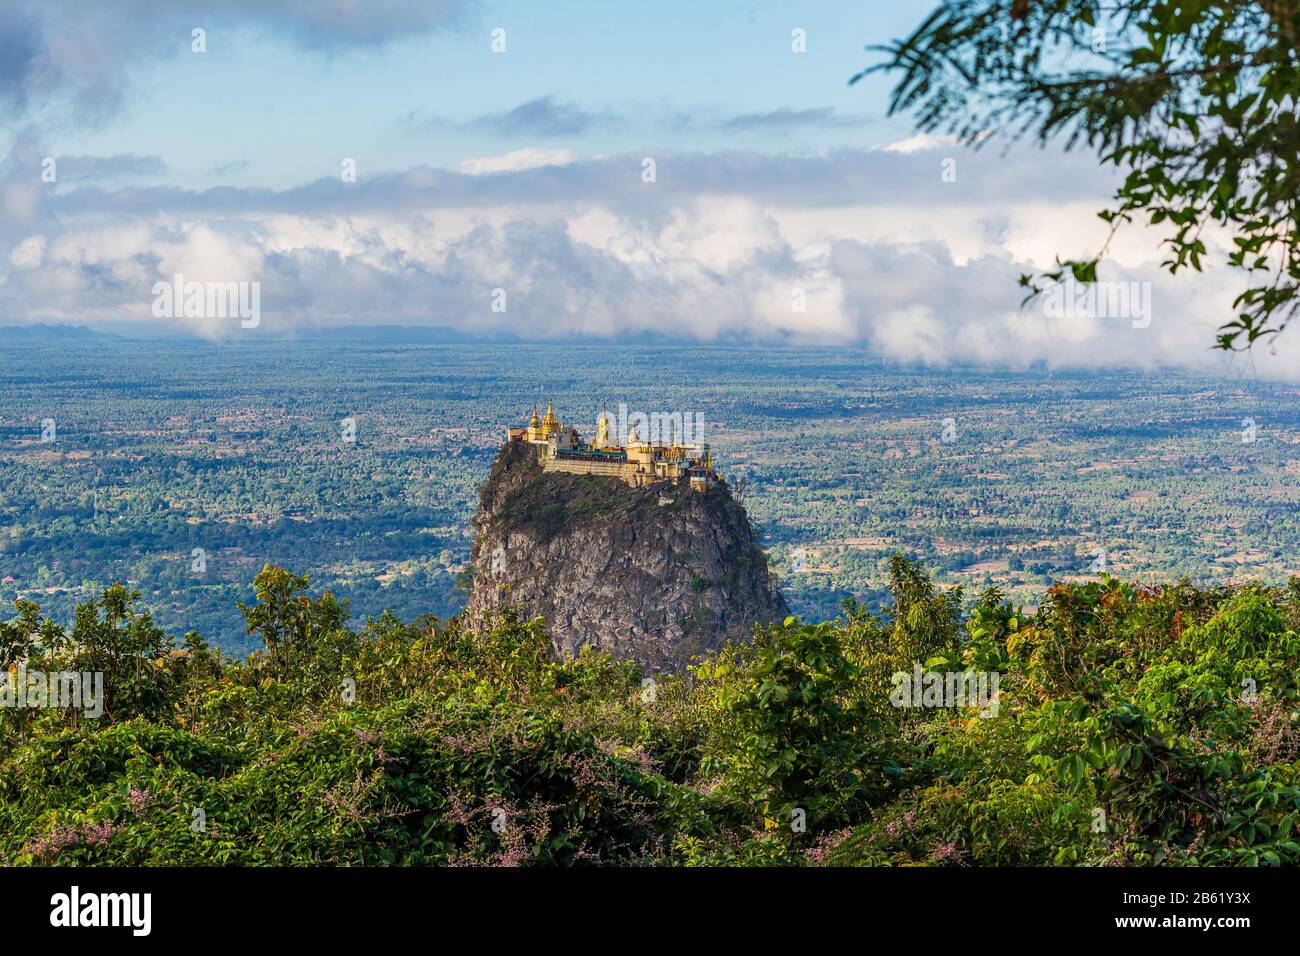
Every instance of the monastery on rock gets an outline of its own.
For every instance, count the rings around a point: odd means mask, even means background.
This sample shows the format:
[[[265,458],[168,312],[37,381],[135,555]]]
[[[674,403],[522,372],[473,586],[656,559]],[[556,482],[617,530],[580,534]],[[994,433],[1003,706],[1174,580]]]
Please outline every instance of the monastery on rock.
[[[608,415],[603,409],[597,423],[596,436],[590,444],[584,444],[577,430],[560,422],[555,415],[552,404],[548,403],[545,416],[540,419],[535,405],[529,426],[508,428],[507,439],[534,445],[544,471],[605,475],[619,478],[634,487],[646,487],[660,482],[687,483],[692,491],[705,491],[720,479],[713,468],[709,444],[694,445],[643,441],[633,424],[623,445],[614,444]]]

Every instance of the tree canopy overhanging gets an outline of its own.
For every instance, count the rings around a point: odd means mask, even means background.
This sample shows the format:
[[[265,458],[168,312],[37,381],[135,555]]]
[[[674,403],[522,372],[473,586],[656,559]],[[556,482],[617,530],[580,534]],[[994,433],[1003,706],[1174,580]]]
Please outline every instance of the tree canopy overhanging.
[[[1234,315],[1218,329],[1216,348],[1243,351],[1282,332],[1300,308],[1300,255],[1296,247],[1300,210],[1300,129],[1296,114],[1300,91],[1300,0],[944,0],[906,39],[867,48],[888,58],[851,77],[850,84],[876,71],[900,75],[890,97],[890,114],[912,113],[921,131],[947,133],[976,146],[992,135],[1033,136],[1043,143],[1063,137],[1066,149],[1085,145],[1125,175],[1112,205],[1098,214],[1111,228],[1105,245],[1090,259],[1058,259],[1056,270],[1021,277],[1028,301],[1069,274],[1078,282],[1091,282],[1117,228],[1136,219],[1167,227],[1165,267],[1171,274],[1188,267],[1201,272],[1208,252],[1202,234],[1207,226],[1221,226],[1232,238],[1227,263],[1247,274],[1247,287],[1234,301]]]

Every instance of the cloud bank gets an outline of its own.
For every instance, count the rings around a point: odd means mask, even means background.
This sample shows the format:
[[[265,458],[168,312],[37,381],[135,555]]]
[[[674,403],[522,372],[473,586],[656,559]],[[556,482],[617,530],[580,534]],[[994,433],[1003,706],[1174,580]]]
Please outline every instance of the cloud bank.
[[[1160,268],[1159,233],[1129,227],[1113,245],[1103,278],[1150,290],[1151,315],[1047,314],[1040,305],[1021,310],[1017,276],[1101,247],[1104,227],[1096,218],[1114,184],[1092,157],[1018,148],[1005,156],[994,144],[975,152],[935,137],[913,136],[883,148],[793,155],[745,150],[711,153],[655,149],[581,157],[565,140],[624,119],[547,95],[457,125],[514,141],[499,154],[471,156],[450,168],[418,167],[316,179],[285,190],[225,187],[197,191],[146,183],[168,167],[152,149],[110,156],[47,156],[41,130],[54,114],[85,125],[104,121],[127,102],[132,57],[182,55],[191,25],[266,30],[309,50],[377,46],[408,35],[457,27],[477,12],[469,0],[288,0],[274,5],[257,0],[136,0],[105,6],[60,0],[18,0],[0,7],[0,111],[14,118],[12,144],[0,164],[0,322],[149,322],[157,282],[259,283],[263,317],[255,329],[211,315],[166,320],[211,339],[282,334],[337,324],[413,324],[554,340],[659,336],[686,340],[865,345],[886,358],[909,362],[1079,366],[1174,364],[1212,368],[1223,360],[1208,349],[1244,280],[1220,264],[1206,274],[1171,277]],[[832,109],[780,107],[690,122],[752,134],[811,127],[849,128],[863,120]],[[1259,362],[1261,371],[1296,374],[1300,336],[1292,335]],[[56,182],[42,176],[49,158],[60,165]]]
[[[39,153],[22,143],[1,168],[7,216],[0,262],[0,314],[24,321],[148,321],[153,283],[179,274],[199,282],[257,281],[261,287],[263,322],[251,332],[230,319],[195,317],[174,320],[185,328],[215,339],[357,323],[427,325],[555,340],[652,334],[688,340],[867,345],[886,358],[912,362],[1080,365],[1179,364],[1212,367],[1211,332],[1229,311],[1240,278],[1222,267],[1202,276],[1171,278],[1158,267],[1156,237],[1134,229],[1115,246],[1106,279],[1151,284],[1152,314],[1145,326],[1128,316],[1048,316],[1040,305],[1021,310],[1017,275],[1099,246],[1103,232],[1094,214],[1108,183],[1087,157],[957,152],[957,182],[942,179],[952,146],[932,144],[815,156],[660,154],[648,183],[642,155],[579,159],[567,151],[532,149],[467,162],[457,171],[420,168],[359,177],[356,183],[325,179],[284,191],[225,188],[197,192],[168,188],[80,186],[50,191],[39,182]]]

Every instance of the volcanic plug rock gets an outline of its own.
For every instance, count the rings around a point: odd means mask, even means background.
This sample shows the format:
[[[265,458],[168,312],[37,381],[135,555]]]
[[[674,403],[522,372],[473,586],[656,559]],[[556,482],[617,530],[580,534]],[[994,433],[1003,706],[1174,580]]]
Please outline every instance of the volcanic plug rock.
[[[510,606],[546,620],[556,651],[571,657],[589,645],[642,664],[647,670],[675,670],[706,651],[751,635],[754,625],[779,621],[789,613],[785,602],[769,578],[766,557],[756,543],[749,518],[723,482],[701,492],[671,481],[640,489],[609,476],[544,472],[528,444],[509,441],[497,456],[481,494],[472,553],[472,588],[464,617],[474,628],[489,625],[498,611]]]

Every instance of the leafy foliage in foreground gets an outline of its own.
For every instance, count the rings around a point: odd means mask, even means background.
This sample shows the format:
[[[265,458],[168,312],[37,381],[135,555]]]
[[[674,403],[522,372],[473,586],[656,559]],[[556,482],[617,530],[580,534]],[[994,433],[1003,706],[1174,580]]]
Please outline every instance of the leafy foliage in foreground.
[[[1138,589],[1113,579],[1056,586],[1032,616],[987,590],[966,613],[959,592],[938,590],[918,567],[897,556],[891,565],[893,603],[881,615],[849,602],[838,620],[808,626],[792,619],[701,661],[689,672],[644,683],[637,666],[593,654],[556,661],[541,623],[508,615],[484,634],[428,618],[406,624],[389,614],[349,629],[346,606],[328,593],[311,598],[307,580],[267,566],[244,617],[266,648],[239,662],[223,661],[194,633],[176,650],[120,586],[82,607],[70,634],[51,624],[28,602],[0,630],[0,663],[15,670],[99,670],[105,674],[107,714],[97,721],[70,710],[0,708],[0,864],[873,865],[1143,864],[1276,865],[1300,863],[1297,682],[1300,671],[1300,579],[1286,589]],[[925,710],[891,706],[892,674],[927,670],[996,672],[1001,676],[995,717],[967,708]]]

